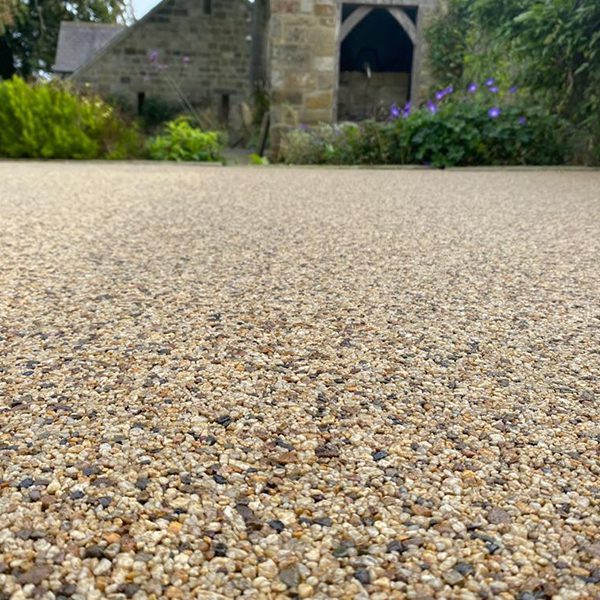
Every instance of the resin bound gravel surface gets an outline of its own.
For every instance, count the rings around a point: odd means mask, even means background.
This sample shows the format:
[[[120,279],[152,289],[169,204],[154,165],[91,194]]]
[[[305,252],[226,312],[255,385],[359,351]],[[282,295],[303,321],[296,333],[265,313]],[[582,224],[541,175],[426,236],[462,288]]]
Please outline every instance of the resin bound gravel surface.
[[[600,171],[388,171],[263,168],[230,169],[116,164],[0,163],[0,599],[319,598],[571,599],[600,597],[599,425],[600,369]]]

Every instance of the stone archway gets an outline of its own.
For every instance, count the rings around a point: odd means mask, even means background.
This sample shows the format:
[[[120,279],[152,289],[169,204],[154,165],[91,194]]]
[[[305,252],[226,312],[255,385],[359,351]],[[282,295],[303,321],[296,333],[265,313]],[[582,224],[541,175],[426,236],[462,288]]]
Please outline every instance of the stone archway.
[[[410,98],[415,48],[417,44],[417,9],[392,6],[341,4],[341,21],[338,37],[338,61],[337,120],[359,120],[367,118],[382,118],[386,116],[392,103],[404,103]]]

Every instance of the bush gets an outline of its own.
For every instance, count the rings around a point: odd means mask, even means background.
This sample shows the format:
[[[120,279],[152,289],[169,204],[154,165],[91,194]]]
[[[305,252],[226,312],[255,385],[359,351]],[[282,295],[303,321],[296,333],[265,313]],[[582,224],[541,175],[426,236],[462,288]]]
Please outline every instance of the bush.
[[[334,165],[381,164],[388,162],[388,134],[382,124],[371,121],[365,121],[358,124],[354,123],[346,123],[331,125],[324,124],[313,128],[302,127],[289,132],[282,142],[282,155],[285,161],[290,164],[330,164]]]
[[[92,159],[101,158],[118,159],[135,157],[143,146],[136,128],[124,122],[111,106],[96,97],[78,95],[59,83],[29,85],[19,78],[0,82],[0,156],[11,158],[78,159]]]
[[[467,86],[470,80],[484,77],[492,68],[501,82],[514,81],[520,84],[523,95],[570,123],[571,160],[600,163],[600,28],[600,2],[596,0],[457,0],[449,0],[447,7],[428,27],[430,50],[428,57],[432,73],[438,86],[448,85],[448,75]]]
[[[455,94],[451,87],[436,93],[436,102],[430,101],[418,110],[411,110],[410,104],[401,110],[393,105],[389,119],[385,124],[369,121],[359,124],[346,124],[294,130],[287,135],[282,146],[283,159],[288,163],[303,164],[430,164],[435,166],[512,165],[541,165],[558,164],[564,161],[562,138],[563,127],[559,119],[538,108],[520,105],[514,89],[502,97],[491,79],[486,86],[473,87],[461,97]]]
[[[517,102],[503,101],[484,87],[483,91],[474,93],[473,97],[445,99],[437,104],[431,102],[422,109],[394,120],[390,153],[392,162],[401,163],[431,164],[437,166],[516,165],[547,165],[558,164],[564,161],[559,119],[538,108],[519,106]]]
[[[143,103],[140,114],[145,130],[149,132],[157,128],[167,122],[173,120],[182,112],[180,106],[164,101],[159,98],[149,97]]]
[[[215,132],[204,132],[200,129],[193,127],[187,117],[180,117],[165,124],[165,133],[152,138],[148,145],[148,152],[151,159],[158,160],[189,161],[206,161],[217,162],[223,160],[222,152],[224,144],[221,133]]]

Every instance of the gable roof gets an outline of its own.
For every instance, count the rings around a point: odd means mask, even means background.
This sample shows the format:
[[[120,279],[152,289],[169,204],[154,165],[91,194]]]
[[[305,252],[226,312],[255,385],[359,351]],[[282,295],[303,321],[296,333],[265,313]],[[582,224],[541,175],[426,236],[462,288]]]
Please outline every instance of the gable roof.
[[[59,73],[72,73],[78,69],[104,48],[119,34],[126,28],[122,25],[73,21],[62,21],[60,27],[55,63],[53,71]]]
[[[118,34],[112,37],[106,45],[97,51],[92,53],[86,60],[82,61],[76,71],[71,74],[75,78],[78,74],[102,59],[105,53],[109,52],[113,46],[117,45],[122,39],[126,39],[131,33],[141,26],[147,21],[151,19],[154,15],[167,6],[173,4],[174,0],[160,0],[157,5],[150,10],[141,18],[134,21],[131,25],[123,27]]]

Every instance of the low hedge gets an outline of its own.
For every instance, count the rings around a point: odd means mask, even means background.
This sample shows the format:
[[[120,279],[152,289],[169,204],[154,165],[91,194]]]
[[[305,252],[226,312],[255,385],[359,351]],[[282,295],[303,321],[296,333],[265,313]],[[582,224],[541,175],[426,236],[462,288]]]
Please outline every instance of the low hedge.
[[[320,125],[312,128],[302,127],[289,131],[282,143],[282,159],[289,164],[328,164],[349,165],[372,164],[423,164],[436,166],[513,165],[550,165],[564,163],[565,153],[563,139],[564,125],[558,118],[536,107],[526,105],[518,99],[513,88],[502,95],[491,78],[482,87],[472,84],[462,95],[456,94],[451,87],[436,93],[436,97],[414,111],[409,103],[401,109],[393,104],[387,122],[366,121],[359,123],[345,123],[334,125]]]

